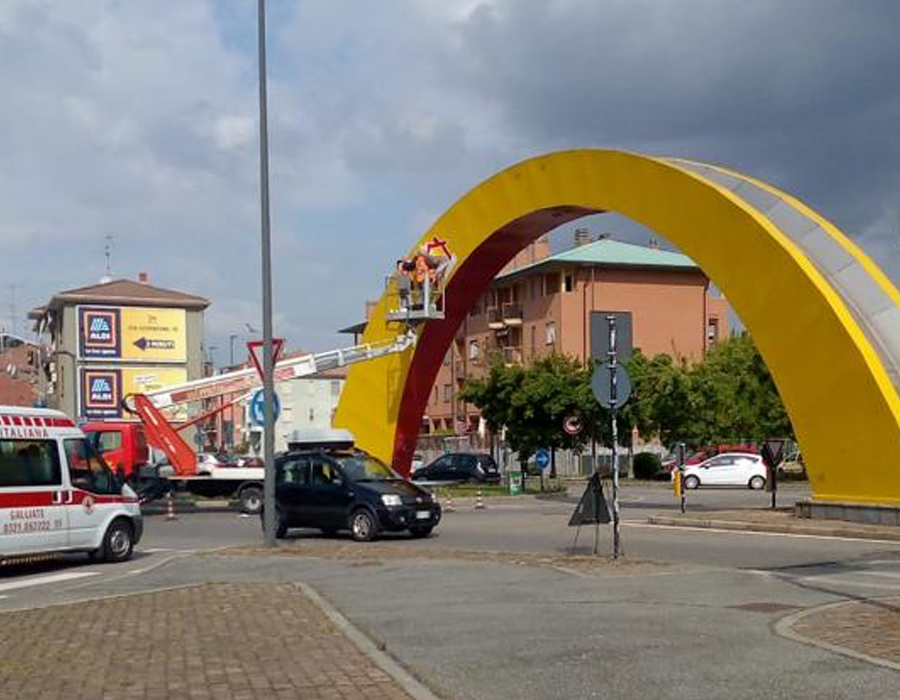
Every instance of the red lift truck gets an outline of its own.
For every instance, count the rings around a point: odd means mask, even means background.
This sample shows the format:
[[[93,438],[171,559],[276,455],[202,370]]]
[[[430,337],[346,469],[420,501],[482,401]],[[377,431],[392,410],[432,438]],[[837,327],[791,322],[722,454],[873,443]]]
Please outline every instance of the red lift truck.
[[[100,422],[88,423],[82,428],[110,466],[130,483],[144,502],[159,498],[173,488],[199,496],[237,499],[244,513],[258,514],[263,502],[264,467],[216,466],[198,465],[197,455],[179,433],[238,403],[248,400],[261,381],[256,370],[250,367],[146,393],[127,396],[123,403],[128,412],[138,417],[140,421]],[[415,332],[409,331],[390,340],[286,359],[277,363],[274,370],[275,382],[282,382],[404,351],[415,343]],[[173,423],[166,415],[167,409],[226,396],[238,396],[183,423]],[[158,466],[150,463],[148,445],[162,450],[168,462]]]

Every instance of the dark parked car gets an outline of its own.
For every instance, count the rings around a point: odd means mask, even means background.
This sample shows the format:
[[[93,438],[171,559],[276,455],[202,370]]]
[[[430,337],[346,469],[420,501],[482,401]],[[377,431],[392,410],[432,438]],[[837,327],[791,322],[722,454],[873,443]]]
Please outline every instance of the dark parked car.
[[[441,519],[441,508],[436,499],[422,488],[405,480],[377,459],[359,451],[300,450],[283,453],[276,460],[276,537],[283,538],[291,527],[316,528],[329,535],[347,529],[355,541],[370,541],[381,531],[409,531],[415,538],[428,536]]]
[[[467,453],[450,453],[442,456],[412,474],[412,480],[447,481],[454,481],[458,482],[473,481],[483,483],[499,483],[501,479],[497,466],[493,458],[489,454]]]

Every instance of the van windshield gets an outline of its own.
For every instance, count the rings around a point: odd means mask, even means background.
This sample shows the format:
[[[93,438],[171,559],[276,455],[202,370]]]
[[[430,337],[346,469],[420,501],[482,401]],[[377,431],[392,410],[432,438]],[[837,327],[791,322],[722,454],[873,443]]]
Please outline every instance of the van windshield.
[[[335,456],[347,478],[354,482],[369,481],[385,481],[400,480],[400,476],[383,463],[371,456],[362,454],[349,454]]]

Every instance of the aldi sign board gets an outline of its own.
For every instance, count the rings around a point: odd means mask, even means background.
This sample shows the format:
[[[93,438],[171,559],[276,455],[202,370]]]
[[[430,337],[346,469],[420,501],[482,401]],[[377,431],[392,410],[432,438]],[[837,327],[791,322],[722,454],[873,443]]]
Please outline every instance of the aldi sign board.
[[[121,402],[122,396],[122,382],[121,369],[93,369],[83,368],[81,372],[81,416],[90,419],[101,419],[120,418],[122,414]]]
[[[122,410],[122,401],[125,396],[130,394],[151,392],[171,385],[184,383],[187,379],[187,373],[184,367],[162,366],[122,367],[80,367],[80,405],[79,416],[88,420],[130,419],[135,418]],[[186,407],[180,406],[174,413],[170,410],[167,414],[172,420],[186,420]]]
[[[78,306],[79,358],[84,360],[183,363],[187,360],[186,337],[186,313],[184,309],[173,309],[142,307],[102,307]]]
[[[120,309],[114,308],[101,308],[79,307],[78,311],[79,329],[79,348],[81,357],[88,358],[114,359],[121,357],[121,320]]]

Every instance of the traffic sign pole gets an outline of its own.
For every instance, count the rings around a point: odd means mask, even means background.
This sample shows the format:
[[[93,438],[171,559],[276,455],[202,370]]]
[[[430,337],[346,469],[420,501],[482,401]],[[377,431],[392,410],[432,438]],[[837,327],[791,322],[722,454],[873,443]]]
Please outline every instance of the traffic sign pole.
[[[621,551],[620,536],[619,478],[619,468],[617,456],[617,443],[618,439],[617,426],[618,394],[617,369],[617,353],[616,349],[617,341],[616,317],[610,313],[607,318],[609,333],[609,347],[608,354],[610,386],[610,400],[612,444],[613,508],[613,557],[618,560]]]

